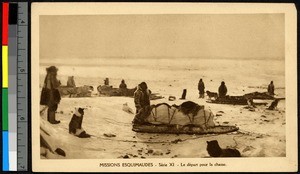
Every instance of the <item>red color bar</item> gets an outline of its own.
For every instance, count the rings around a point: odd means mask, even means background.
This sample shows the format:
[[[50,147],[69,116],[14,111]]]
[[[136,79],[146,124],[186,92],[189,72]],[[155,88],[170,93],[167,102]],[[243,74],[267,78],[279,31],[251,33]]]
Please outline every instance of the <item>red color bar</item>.
[[[2,3],[2,12],[3,10],[2,15],[2,45],[8,45],[8,27],[9,11],[9,3],[5,2],[6,3]]]

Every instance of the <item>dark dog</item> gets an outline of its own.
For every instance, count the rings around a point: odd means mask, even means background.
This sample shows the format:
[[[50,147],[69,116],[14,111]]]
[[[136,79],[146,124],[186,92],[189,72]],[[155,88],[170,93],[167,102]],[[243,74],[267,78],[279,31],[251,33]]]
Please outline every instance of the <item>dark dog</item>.
[[[207,141],[207,150],[208,154],[212,157],[241,157],[241,156],[240,152],[236,149],[226,148],[227,149],[222,149],[219,145],[217,140],[212,140],[214,141]]]
[[[82,128],[82,124],[84,113],[84,109],[82,108],[78,108],[73,115],[73,116],[69,124],[69,133],[74,134],[74,135],[79,137],[80,138],[88,138],[91,136],[85,132]]]
[[[210,99],[213,98],[215,99],[218,98],[218,93],[214,92],[211,92],[207,90],[206,93]]]
[[[268,110],[272,110],[276,109],[279,101],[279,99],[275,99],[268,108]]]

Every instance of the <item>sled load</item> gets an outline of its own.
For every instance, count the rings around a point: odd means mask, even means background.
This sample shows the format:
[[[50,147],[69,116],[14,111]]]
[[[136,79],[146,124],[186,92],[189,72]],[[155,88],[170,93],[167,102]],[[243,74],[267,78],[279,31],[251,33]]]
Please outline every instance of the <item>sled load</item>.
[[[170,105],[166,103],[162,103],[143,108],[139,112],[135,117],[133,121],[133,131],[137,132],[154,133],[159,133],[182,134],[211,134],[213,133],[218,134],[231,132],[239,130],[237,126],[225,126],[215,125],[213,120],[214,116],[210,110],[206,109],[202,106],[190,101],[187,101],[178,106],[174,105],[170,106]]]
[[[241,105],[247,105],[247,99],[243,96],[230,96],[229,95],[222,97],[218,97],[215,99],[207,101],[209,103],[225,104]]]
[[[268,100],[274,100],[275,98],[271,95],[270,95],[266,92],[251,92],[253,93],[248,93],[242,96],[230,96],[228,95],[224,97],[216,97],[215,99],[211,99],[206,102],[220,104],[225,104],[242,105],[248,105],[249,101],[252,102],[253,102],[253,99]],[[264,105],[268,103],[255,103],[254,101],[254,104]]]
[[[61,97],[67,97],[71,98],[82,97],[91,97],[92,91],[94,90],[93,86],[83,85],[85,86],[76,87],[60,86],[58,89],[61,95]]]
[[[120,96],[133,97],[134,93],[135,92],[137,88],[136,87],[134,88],[129,89],[125,88],[126,89],[118,88],[113,88],[113,86],[105,85],[99,85],[97,88],[97,90],[100,96]],[[151,94],[150,95],[150,100],[162,99],[163,97],[161,96],[157,93],[153,93]]]
[[[253,93],[248,93],[243,96],[246,98],[256,99],[267,100],[271,100],[275,99],[274,96],[271,95],[267,92],[251,92]]]
[[[67,81],[67,85],[65,86],[60,86],[58,89],[60,93],[61,97],[67,97],[71,98],[82,97],[91,97],[91,94],[94,89],[93,86],[90,86],[86,85],[77,87],[75,83],[74,76],[69,76]]]
[[[97,90],[99,94],[99,95],[110,96],[133,96],[135,91],[136,91],[137,88],[127,89],[113,88],[113,86],[105,85],[99,85],[97,88]]]

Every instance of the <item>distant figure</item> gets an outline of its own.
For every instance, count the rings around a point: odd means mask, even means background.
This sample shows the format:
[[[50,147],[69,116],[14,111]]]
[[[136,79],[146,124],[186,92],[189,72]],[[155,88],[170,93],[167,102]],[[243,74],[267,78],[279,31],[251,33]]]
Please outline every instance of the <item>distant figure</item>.
[[[268,86],[268,93],[271,95],[275,95],[274,92],[275,88],[272,80]]]
[[[52,124],[57,124],[61,122],[55,119],[55,114],[56,112],[61,99],[60,92],[59,94],[58,88],[61,84],[59,80],[57,80],[57,73],[58,69],[54,66],[49,66],[51,67],[46,68],[47,74],[44,81],[44,85],[42,89],[41,96],[40,104],[48,106],[47,116],[47,120]]]
[[[143,108],[147,106],[150,106],[150,93],[151,93],[148,89],[147,84],[144,82],[142,82],[142,83],[138,85],[137,89],[134,93],[134,101],[136,109],[136,113],[137,113]]]
[[[203,81],[202,80],[201,78],[198,84],[199,96],[199,98],[204,98],[204,92],[205,86]]]
[[[105,78],[104,83],[104,85],[109,85],[109,78]]]
[[[121,81],[121,84],[119,86],[120,89],[127,89],[127,86],[124,79]]]
[[[225,97],[227,93],[227,88],[224,81],[222,81],[220,86],[218,90],[219,92],[219,97]]]
[[[128,90],[127,91],[127,86],[124,79],[120,82],[122,83],[119,85],[119,90],[121,94],[121,96],[127,96]]]
[[[219,145],[217,140],[212,140],[214,141],[207,141],[207,150],[208,154],[212,157],[241,157],[241,156],[240,152],[236,149],[226,148],[227,149],[222,149]]]
[[[185,100],[186,99],[186,95],[187,91],[186,89],[183,89],[182,98],[181,96],[180,100]]]
[[[74,76],[70,76],[68,77],[67,86],[70,87],[76,87],[74,79]]]
[[[80,138],[89,138],[90,136],[90,135],[86,133],[86,131],[82,128],[82,124],[84,113],[84,109],[82,108],[76,108],[71,120],[69,124],[69,133],[74,135]]]

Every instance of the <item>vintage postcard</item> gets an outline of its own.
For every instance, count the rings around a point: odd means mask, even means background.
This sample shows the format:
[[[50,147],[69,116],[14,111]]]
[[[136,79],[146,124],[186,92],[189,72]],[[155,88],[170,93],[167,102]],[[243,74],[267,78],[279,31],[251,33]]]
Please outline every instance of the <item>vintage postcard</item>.
[[[293,4],[169,3],[32,3],[31,13],[32,125],[32,157],[33,171],[88,172],[157,172],[161,171],[180,172],[261,172],[298,171],[297,128],[297,101],[296,10]]]

